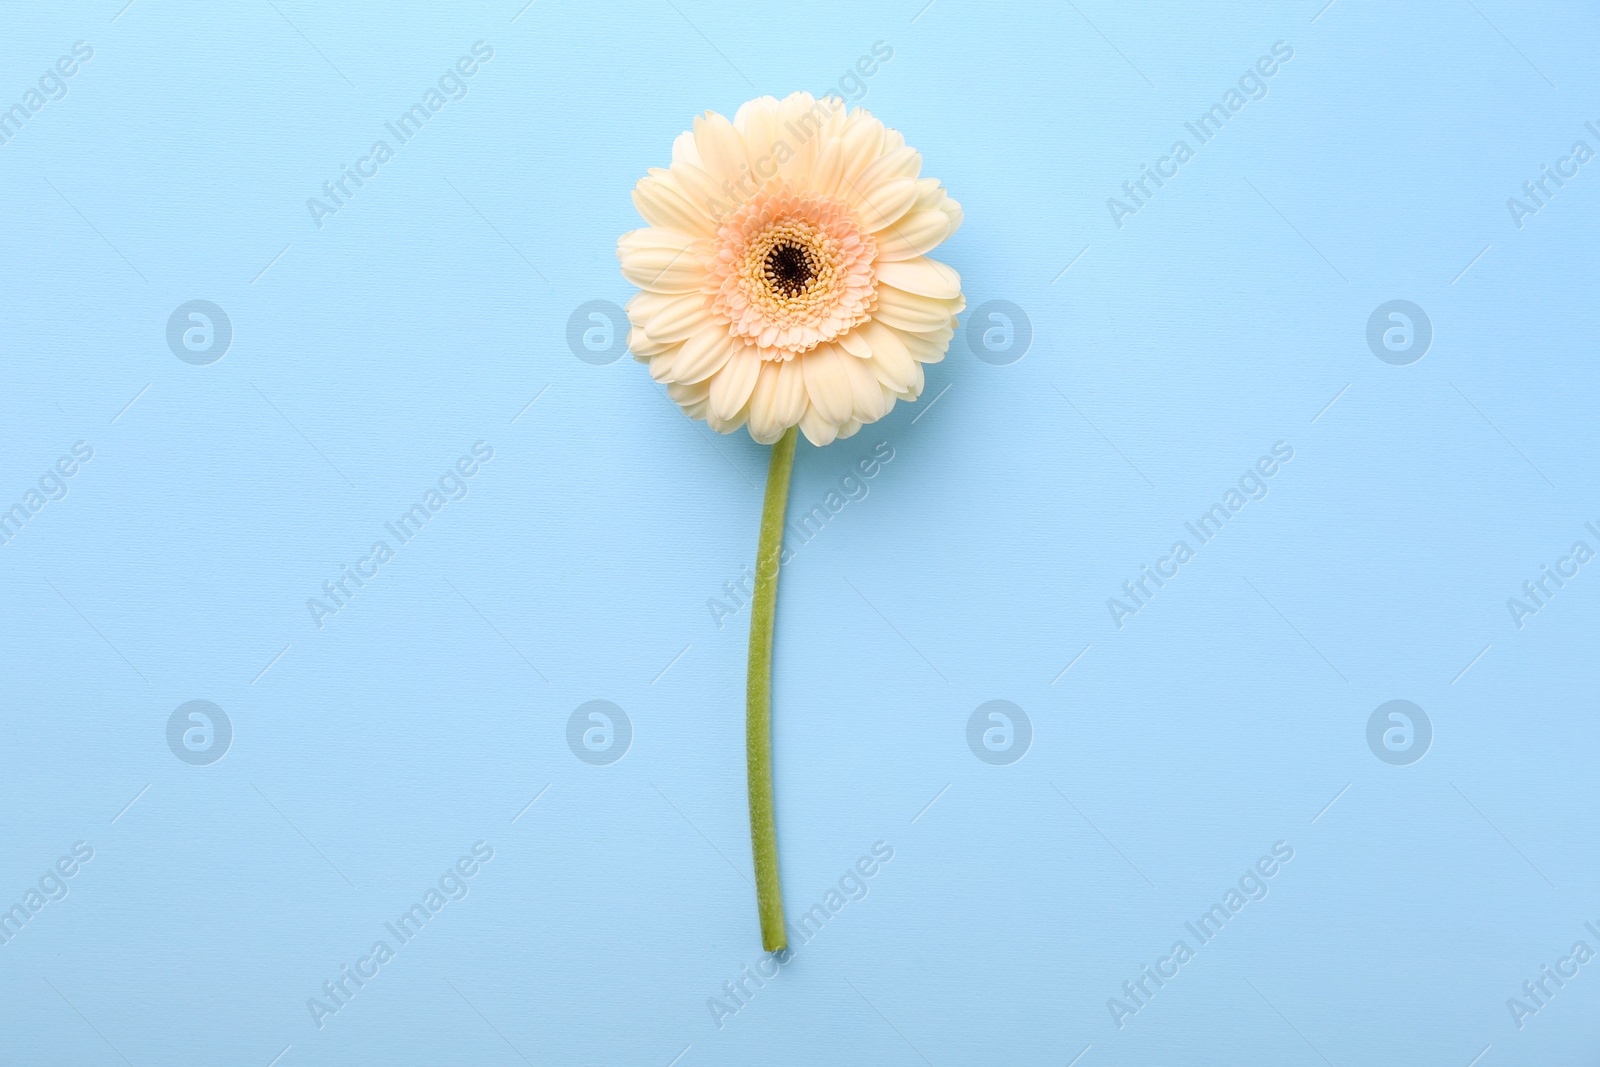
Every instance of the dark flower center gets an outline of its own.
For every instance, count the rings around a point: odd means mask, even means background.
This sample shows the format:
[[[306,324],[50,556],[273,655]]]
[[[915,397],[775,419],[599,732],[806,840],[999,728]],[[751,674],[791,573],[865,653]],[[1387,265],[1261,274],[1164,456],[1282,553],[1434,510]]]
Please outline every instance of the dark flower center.
[[[787,297],[794,297],[804,290],[816,273],[809,250],[796,244],[784,243],[775,246],[769,251],[764,264],[764,274],[772,288]]]

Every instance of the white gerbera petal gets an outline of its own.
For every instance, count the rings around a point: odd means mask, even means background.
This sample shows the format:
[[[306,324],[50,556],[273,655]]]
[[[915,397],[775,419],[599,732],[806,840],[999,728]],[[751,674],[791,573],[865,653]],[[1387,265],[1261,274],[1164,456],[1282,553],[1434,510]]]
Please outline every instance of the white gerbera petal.
[[[878,257],[880,262],[896,261],[921,256],[941,243],[951,232],[950,218],[942,210],[914,210],[900,219],[892,226],[874,235],[878,245]]]
[[[879,280],[900,289],[923,296],[944,300],[951,300],[961,296],[961,283],[959,274],[950,267],[926,257],[917,257],[912,259],[880,263],[876,267]],[[652,330],[652,336],[659,336]]]
[[[859,107],[849,116],[841,142],[841,168],[837,186],[831,190],[848,202],[853,202],[857,191],[862,187],[861,176],[881,155],[884,132],[883,123]]]
[[[930,178],[918,178],[918,198],[915,206],[918,210],[937,209],[948,199],[948,194],[938,179]]]
[[[684,406],[709,400],[710,382],[690,383],[675,382],[668,385],[667,390],[668,396],[677,403]]]
[[[851,331],[838,337],[834,340],[838,345],[851,355],[861,359],[870,359],[873,355],[872,347],[862,335],[860,331]],[[870,322],[864,325],[871,325]]]
[[[660,383],[669,383],[674,380],[673,371],[674,358],[681,346],[673,346],[649,358],[648,369],[652,379]]]
[[[879,184],[870,190],[859,191],[856,202],[857,210],[864,228],[874,233],[893,227],[911,210],[917,195],[916,180],[911,178],[891,178]]]
[[[623,234],[618,241],[619,255],[629,251],[658,248],[681,249],[695,251],[704,254],[709,253],[713,247],[712,242],[666,228],[652,226],[636,229]]]
[[[943,360],[954,331],[947,327],[943,330],[928,334],[906,331],[894,330],[895,335],[902,341],[911,357],[918,363],[935,363]]]
[[[686,340],[675,358],[675,380],[692,383],[703,381],[721,369],[732,356],[735,343],[725,330],[710,324]]]
[[[711,379],[711,403],[713,412],[723,419],[731,419],[749,402],[763,363],[753,346],[739,346],[725,364]]]
[[[951,198],[936,179],[920,179],[918,199],[913,209],[914,211],[937,210],[945,215],[950,224],[948,234],[953,234],[959,227],[963,219],[963,214],[959,203]]]
[[[703,294],[697,293],[675,294],[671,299],[652,309],[651,315],[644,325],[645,332],[654,340],[662,342],[681,342],[712,323]]]
[[[733,124],[743,140],[748,159],[756,180],[760,182],[776,176],[775,145],[779,138],[779,103],[774,97],[765,96],[749,101],[741,106],[735,116]]]
[[[916,362],[901,334],[880,322],[875,321],[867,324],[855,334],[870,346],[872,355],[871,364],[878,379],[896,392],[903,392],[907,390],[914,378]]]
[[[675,161],[669,172],[675,184],[691,204],[715,222],[732,209],[727,192],[722,188],[722,179],[715,179],[696,163]]]
[[[800,359],[794,358],[777,364],[778,370],[778,381],[774,399],[777,416],[786,427],[797,425],[808,405],[803,369]]]
[[[807,393],[812,407],[822,416],[836,422],[841,422],[849,418],[853,407],[851,388],[844,361],[849,358],[832,344],[824,344],[797,358],[801,360]]]
[[[855,420],[870,423],[882,418],[889,408],[883,402],[883,395],[877,376],[867,361],[845,357],[841,361],[850,385],[852,400],[852,414]]]
[[[678,345],[661,343],[651,340],[640,327],[635,326],[630,328],[627,341],[628,348],[635,358],[642,361],[646,361],[655,356]]]
[[[632,295],[625,306],[625,310],[631,324],[641,328],[663,309],[678,300],[684,299],[684,294],[669,294],[657,293],[646,290],[640,290]]]
[[[715,412],[708,409],[705,417],[708,426],[720,433],[731,433],[745,425],[748,419],[748,408],[744,408],[731,418],[724,419],[718,416]]]
[[[700,154],[704,171],[719,182],[733,182],[736,186],[748,171],[748,158],[742,137],[727,118],[715,112],[707,112],[694,120],[694,140]]]
[[[823,141],[821,131],[840,105],[836,99],[826,98],[819,102],[808,93],[795,93],[779,103],[778,121],[779,139],[783,146],[782,152],[774,143],[774,161],[779,169],[779,178],[795,189],[805,189]]]
[[[715,233],[715,226],[711,216],[691,202],[672,179],[670,171],[661,170],[639,180],[632,195],[633,201],[641,216],[652,225],[691,234],[698,237],[712,237]]]
[[[781,437],[789,424],[780,418],[778,409],[777,396],[781,364],[757,359],[759,373],[749,401],[749,426],[752,438],[761,444],[771,444]]]
[[[950,233],[954,233],[961,225],[964,217],[961,207],[954,199],[947,199],[940,209],[950,219]]]
[[[623,274],[629,281],[643,289],[658,293],[688,292],[698,289],[705,273],[705,261],[712,251],[711,241],[657,227],[650,227],[625,234],[619,241],[618,254]]]
[[[887,415],[896,401],[917,399],[925,384],[921,365],[943,358],[964,305],[959,274],[926,255],[960,225],[961,209],[935,178],[920,178],[922,158],[902,137],[864,109],[847,110],[842,100],[795,93],[780,101],[766,96],[745,103],[731,120],[709,111],[674,141],[671,168],[650,170],[633,191],[634,204],[650,226],[622,236],[617,245],[624,276],[642,290],[628,301],[629,348],[688,415],[723,433],[747,425],[754,440],[772,444],[797,425],[814,444],[825,445]]]
[[[812,405],[808,405],[798,424],[802,432],[813,445],[820,447],[830,444],[837,438],[841,424],[825,417]]]
[[[882,183],[895,178],[917,178],[921,168],[922,160],[920,153],[904,144],[878,157],[855,180],[856,187],[865,190],[872,190]]]
[[[844,150],[842,142],[836,139],[827,139],[819,148],[814,162],[808,174],[802,178],[802,187],[805,191],[818,193],[824,195],[832,195],[837,187],[844,163]]]
[[[684,163],[700,166],[702,161],[695,142],[693,130],[689,130],[679,134],[674,140],[671,159],[673,164]]]
[[[922,364],[918,363],[915,367],[914,372],[914,380],[912,385],[907,391],[909,401],[915,401],[921,394],[925,385],[925,374]]]
[[[943,327],[955,313],[951,302],[915,294],[880,282],[877,288],[878,304],[874,317],[891,326],[912,331],[930,331]]]

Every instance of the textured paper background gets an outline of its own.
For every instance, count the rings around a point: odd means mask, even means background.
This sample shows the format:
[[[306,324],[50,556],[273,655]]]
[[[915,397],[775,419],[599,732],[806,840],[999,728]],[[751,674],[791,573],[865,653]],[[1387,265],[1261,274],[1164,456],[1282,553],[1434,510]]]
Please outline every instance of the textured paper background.
[[[1600,960],[1546,991],[1519,1028],[1507,1003],[1600,927],[1595,702],[1600,561],[1576,566],[1574,541],[1599,552],[1595,230],[1600,142],[1599,22],[1585,5],[1546,3],[1041,4],[369,3],[112,1],[12,7],[0,51],[4,206],[0,507],[22,506],[0,551],[5,678],[0,907],[22,904],[0,948],[4,1064],[1077,1064],[1583,1065],[1600,1054]],[[686,421],[583,306],[627,299],[612,248],[637,221],[627,194],[698,111],[799,89],[848,93],[902,131],[966,209],[966,225],[938,254],[963,274],[970,312],[921,402],[796,463],[790,515],[818,512],[782,578],[773,711],[783,881],[791,922],[821,904],[820,932],[760,986],[741,747],[746,610],[724,590],[752,560],[766,450]],[[1422,309],[1432,340],[1381,360],[1368,341],[1369,317],[1395,299]],[[1280,842],[1294,853],[1206,944],[1188,929]],[[1293,452],[1206,544],[1186,530],[1279,444]],[[473,876],[404,944],[387,929],[465,856]],[[306,604],[381,541],[394,554],[318,626]],[[1183,539],[1194,554],[1117,626],[1108,602]],[[1518,624],[1506,602],[1556,566],[1578,570]],[[450,499],[403,545],[387,528],[441,482]],[[1184,940],[1194,957],[1134,1001],[1124,989]],[[403,144],[386,129],[445,78],[439,109]],[[306,205],[349,166],[370,175],[320,221]],[[173,313],[195,299],[220,307],[232,334],[224,354],[201,320]],[[1124,192],[1184,140],[1192,154],[1162,185]],[[343,976],[383,940],[393,953],[359,989]],[[307,1002],[338,980],[350,995],[320,1021]],[[1228,120],[1203,143],[1186,126],[1217,104]],[[1414,703],[1411,727],[1373,712],[1392,699]],[[623,710],[606,722],[572,715],[593,699]]]

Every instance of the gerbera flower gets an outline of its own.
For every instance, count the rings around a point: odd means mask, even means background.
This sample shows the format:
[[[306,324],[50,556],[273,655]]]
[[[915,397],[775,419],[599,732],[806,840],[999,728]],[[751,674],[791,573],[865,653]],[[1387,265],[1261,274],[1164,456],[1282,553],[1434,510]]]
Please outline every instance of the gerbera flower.
[[[958,273],[925,255],[959,227],[963,212],[934,178],[920,178],[921,156],[898,134],[861,107],[847,112],[842,100],[796,93],[781,101],[765,96],[742,105],[733,120],[708,111],[674,142],[671,167],[652,169],[637,185],[632,199],[649,226],[624,235],[617,245],[623,275],[642,290],[628,302],[629,348],[686,413],[727,434],[747,424],[754,440],[771,445],[796,425],[814,445],[825,445],[885,416],[898,400],[915,401],[925,385],[921,364],[942,360],[964,305]]]
[[[964,302],[957,273],[925,255],[961,224],[961,210],[934,179],[919,179],[921,157],[896,133],[860,107],[847,113],[841,100],[796,93],[780,102],[769,96],[745,103],[732,121],[709,111],[675,141],[670,168],[652,170],[635,188],[633,201],[650,226],[624,235],[617,246],[624,276],[642,289],[629,302],[629,347],[687,414],[726,434],[747,424],[755,441],[773,445],[760,527],[752,598],[746,717],[747,771],[753,858],[762,943],[769,952],[786,949],[777,853],[770,736],[771,660],[785,509],[799,430],[821,447],[885,416],[897,400],[915,401],[925,384],[921,364],[942,360]]]

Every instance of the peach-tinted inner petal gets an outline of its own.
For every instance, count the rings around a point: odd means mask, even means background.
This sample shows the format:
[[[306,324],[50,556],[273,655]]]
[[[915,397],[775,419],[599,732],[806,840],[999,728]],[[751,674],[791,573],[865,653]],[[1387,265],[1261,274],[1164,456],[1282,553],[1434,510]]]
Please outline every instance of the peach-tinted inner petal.
[[[870,320],[876,301],[876,281],[872,264],[878,251],[873,237],[861,229],[847,206],[831,197],[797,193],[783,187],[756,195],[723,221],[714,240],[714,254],[704,287],[714,319],[726,324],[731,335],[757,348],[762,359],[785,362]]]

